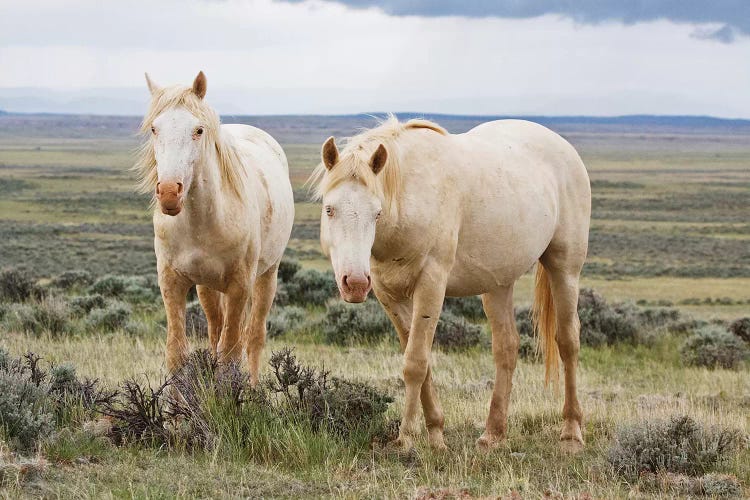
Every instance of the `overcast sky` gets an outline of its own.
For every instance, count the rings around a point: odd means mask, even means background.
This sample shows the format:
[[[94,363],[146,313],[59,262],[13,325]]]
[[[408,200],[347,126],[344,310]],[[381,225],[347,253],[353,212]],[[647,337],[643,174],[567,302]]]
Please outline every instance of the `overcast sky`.
[[[699,114],[750,118],[750,1],[640,0],[385,0],[205,0],[104,2],[84,0],[0,2],[0,108],[18,111],[60,111],[141,114],[146,98],[144,70],[158,83],[189,83],[200,68],[206,72],[209,84],[207,99],[225,114],[334,113],[405,111],[432,113],[578,115],[663,114]]]

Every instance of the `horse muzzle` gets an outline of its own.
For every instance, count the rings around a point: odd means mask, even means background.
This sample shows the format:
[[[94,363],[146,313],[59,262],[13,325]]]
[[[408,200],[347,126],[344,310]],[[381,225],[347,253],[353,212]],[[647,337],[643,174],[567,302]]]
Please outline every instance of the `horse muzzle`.
[[[182,209],[184,201],[183,195],[184,189],[183,183],[175,182],[158,182],[156,188],[156,196],[160,206],[162,213],[172,216],[178,215]]]
[[[365,301],[372,287],[371,277],[367,274],[350,274],[348,275],[344,275],[338,284],[341,297],[345,301],[349,303],[361,303]]]

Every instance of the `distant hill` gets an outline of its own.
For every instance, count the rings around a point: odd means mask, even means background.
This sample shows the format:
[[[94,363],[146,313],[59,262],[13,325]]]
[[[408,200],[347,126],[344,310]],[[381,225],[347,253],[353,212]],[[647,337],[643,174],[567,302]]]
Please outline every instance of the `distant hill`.
[[[670,116],[636,115],[609,117],[565,116],[480,116],[436,114],[408,112],[396,114],[402,120],[418,117],[434,120],[453,133],[461,133],[485,121],[509,118],[527,119],[544,125],[564,135],[608,134],[635,136],[640,134],[675,135],[685,136],[696,135],[709,136],[726,134],[750,136],[750,120],[726,119],[704,116]],[[134,138],[141,120],[141,116],[118,116],[63,114],[32,114],[0,112],[0,134],[7,136],[73,138],[111,138],[130,139]],[[321,143],[329,136],[344,137],[352,135],[362,128],[369,128],[385,117],[384,113],[346,115],[269,115],[259,116],[237,115],[222,115],[223,123],[247,123],[266,130],[283,143]]]

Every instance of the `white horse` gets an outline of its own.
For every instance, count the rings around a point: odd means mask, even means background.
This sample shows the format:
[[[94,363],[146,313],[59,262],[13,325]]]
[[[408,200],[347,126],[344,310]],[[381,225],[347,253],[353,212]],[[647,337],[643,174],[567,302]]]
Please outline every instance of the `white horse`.
[[[258,381],[259,359],[266,335],[266,319],[276,291],[278,266],[290,236],[294,215],[294,204],[286,157],[280,145],[265,131],[246,125],[221,125],[217,114],[205,103],[206,79],[201,71],[191,86],[158,87],[145,75],[152,98],[140,131],[149,136],[135,167],[141,178],[143,190],[154,194],[156,202],[153,220],[159,282],[168,320],[166,364],[170,373],[182,366],[188,351],[185,327],[186,294],[194,284],[208,321],[209,341],[213,351],[223,363],[240,359],[244,341],[252,381]]]
[[[507,120],[484,123],[463,134],[451,135],[438,125],[421,119],[402,124],[392,117],[382,125],[350,139],[340,155],[332,137],[322,147],[322,162],[311,179],[324,206],[321,218],[321,244],[332,263],[341,295],[348,302],[364,302],[371,286],[395,326],[404,354],[405,408],[396,447],[410,449],[418,429],[418,406],[421,399],[430,445],[444,449],[444,417],[431,380],[430,349],[445,296],[482,295],[483,307],[491,325],[496,376],[485,432],[476,443],[479,448],[492,449],[506,438],[508,406],[519,343],[513,312],[512,292],[515,281],[538,261],[534,317],[547,368],[546,379],[557,376],[559,355],[565,368],[564,422],[561,437],[565,448],[575,450],[582,448],[582,412],[576,395],[576,372],[579,348],[579,326],[577,307],[580,273],[586,257],[590,216],[590,184],[586,169],[575,149],[557,134],[535,123]]]

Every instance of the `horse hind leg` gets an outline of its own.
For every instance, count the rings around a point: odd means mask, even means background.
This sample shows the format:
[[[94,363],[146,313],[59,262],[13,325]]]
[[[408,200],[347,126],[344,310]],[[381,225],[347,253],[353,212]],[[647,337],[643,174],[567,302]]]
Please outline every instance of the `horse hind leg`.
[[[256,278],[252,294],[252,304],[250,312],[250,319],[245,331],[245,344],[251,381],[254,386],[259,380],[260,356],[266,341],[267,327],[267,319],[276,293],[277,285],[278,264]]]
[[[209,344],[212,353],[215,357],[217,354],[217,348],[220,338],[223,322],[223,315],[221,301],[221,293],[208,287],[200,285],[196,287],[198,297],[207,319]]]
[[[475,444],[479,450],[491,450],[500,445],[506,439],[508,410],[512,384],[512,379],[517,360],[520,338],[516,328],[513,310],[513,287],[507,287],[482,295],[483,306],[491,326],[492,336],[492,349],[496,370],[495,381],[485,431]]]
[[[577,309],[579,290],[579,277],[585,255],[581,257],[579,252],[572,253],[556,250],[550,247],[539,261],[543,267],[542,273],[546,275],[552,296],[556,327],[556,342],[563,365],[565,388],[563,412],[563,426],[560,438],[563,449],[572,452],[580,451],[584,444],[581,427],[583,418],[583,414],[577,395],[577,370],[580,345],[580,324]]]

